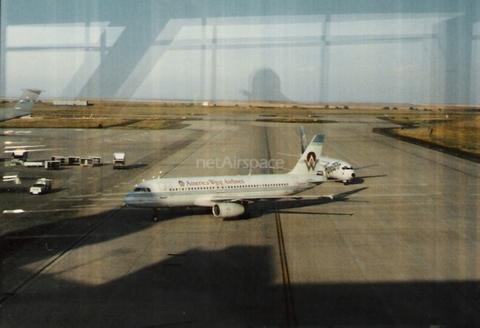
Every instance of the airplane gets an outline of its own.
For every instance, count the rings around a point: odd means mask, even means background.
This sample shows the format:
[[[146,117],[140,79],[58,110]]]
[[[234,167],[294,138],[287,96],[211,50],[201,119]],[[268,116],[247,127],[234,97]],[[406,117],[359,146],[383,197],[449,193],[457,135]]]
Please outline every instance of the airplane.
[[[38,98],[42,90],[32,89],[23,89],[23,93],[12,108],[0,109],[0,121],[4,121],[32,114],[31,110],[35,102]],[[20,142],[16,143],[9,141],[5,141],[4,153],[12,153],[12,160],[19,162],[27,160],[29,150],[30,151],[43,151],[46,149],[35,149],[33,148],[44,147],[44,145],[24,145]],[[17,184],[22,183],[17,173],[5,173],[3,176],[3,182],[8,182],[13,181]],[[7,131],[0,135],[1,136],[9,136],[13,134],[25,134],[23,133],[16,133],[12,131]]]
[[[324,174],[328,180],[338,181],[342,181],[344,185],[347,185],[353,181],[356,176],[355,170],[365,169],[365,168],[377,166],[377,164],[354,168],[352,165],[345,161],[338,159],[331,158],[322,156],[320,159],[320,163],[324,169]],[[306,146],[306,139],[304,130],[302,125],[300,128],[301,146],[302,154],[305,150]]]
[[[4,121],[24,116],[31,114],[31,110],[35,102],[38,98],[42,90],[32,89],[23,89],[23,93],[13,108],[4,109],[0,110],[0,121]],[[21,142],[17,142],[5,141],[4,153],[11,153],[13,161],[23,162],[27,160],[29,152],[44,151],[49,149],[38,149],[46,145],[25,145]],[[9,136],[13,134],[24,134],[26,131],[8,131],[1,135],[4,136]]]
[[[191,177],[167,178],[159,178],[146,181],[139,184],[124,197],[125,206],[144,208],[152,208],[154,212],[153,220],[158,221],[158,209],[164,207],[200,207],[211,208],[214,216],[220,218],[228,218],[241,216],[248,217],[247,205],[257,201],[268,201],[284,199],[292,199],[296,200],[329,198],[333,200],[333,195],[300,196],[295,194],[306,191],[328,180],[319,164],[324,140],[324,135],[315,135],[310,143],[306,148],[295,166],[291,171],[285,174],[244,175],[230,176]]]
[[[324,167],[324,173],[328,180],[342,181],[346,185],[350,183],[356,175],[354,170],[352,166],[348,163],[342,160],[325,157],[321,157],[320,161]],[[304,130],[302,125],[300,128],[301,142],[302,154],[306,146],[306,139]]]
[[[43,90],[29,89],[23,89],[23,93],[18,100],[15,105],[11,108],[4,109],[0,109],[0,121],[4,121],[32,114],[31,113],[31,109],[42,91]]]
[[[342,181],[346,185],[350,183],[356,176],[354,168],[348,163],[342,160],[321,156],[319,159],[319,167],[321,167],[325,176],[327,180],[336,181]],[[306,143],[306,138],[303,126],[301,126],[300,129],[301,149],[301,153],[304,153],[307,146]],[[283,153],[278,153],[286,156],[297,157],[301,156],[291,154]]]
[[[9,146],[4,146],[4,153],[10,153],[12,156],[12,161],[16,161],[20,164],[23,162],[27,161],[29,151],[30,152],[41,152],[50,150],[54,150],[52,149],[40,148],[42,147],[46,147],[46,145],[39,145],[41,144],[33,145],[22,145],[24,144],[15,145],[11,146],[12,142],[8,141],[4,143]]]

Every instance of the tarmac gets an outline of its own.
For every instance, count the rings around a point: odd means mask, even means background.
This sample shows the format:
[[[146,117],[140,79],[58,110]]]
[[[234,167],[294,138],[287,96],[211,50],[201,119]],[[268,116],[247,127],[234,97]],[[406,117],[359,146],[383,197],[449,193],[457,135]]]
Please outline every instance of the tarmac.
[[[152,222],[153,210],[124,207],[123,196],[139,182],[156,177],[173,177],[251,174],[284,174],[294,165],[300,152],[299,124],[259,122],[260,115],[207,115],[200,120],[186,122],[183,128],[157,131],[101,129],[82,130],[42,129],[0,139],[45,144],[51,151],[30,153],[30,160],[44,160],[54,156],[100,156],[104,163],[97,167],[66,166],[57,171],[40,168],[1,167],[2,174],[17,170],[21,177],[22,185],[3,184],[0,190],[0,327],[9,327],[314,327],[480,327],[480,231],[478,223],[480,204],[480,165],[473,162],[374,133],[372,128],[394,126],[390,123],[368,116],[341,115],[325,118],[337,123],[304,124],[308,141],[316,134],[326,134],[323,155],[344,160],[356,167],[380,164],[357,171],[358,178],[350,185],[330,181],[308,191],[308,194],[334,194],[334,200],[255,203],[249,209],[250,219],[218,219],[202,208],[162,209],[159,222]],[[232,159],[274,159],[285,166],[274,169],[234,167]],[[29,195],[28,188],[35,178],[53,178],[53,192],[45,195]],[[128,166],[123,170],[112,170],[111,160],[115,151],[125,151]],[[218,159],[223,165],[212,168],[201,166],[202,160]]]

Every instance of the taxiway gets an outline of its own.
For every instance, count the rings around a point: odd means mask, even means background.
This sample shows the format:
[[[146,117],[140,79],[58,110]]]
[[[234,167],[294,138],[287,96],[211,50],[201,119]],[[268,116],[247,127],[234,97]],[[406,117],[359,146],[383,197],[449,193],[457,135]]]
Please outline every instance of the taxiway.
[[[337,194],[335,201],[258,203],[250,208],[251,218],[247,220],[220,220],[201,209],[182,209],[162,210],[162,220],[151,222],[152,211],[123,207],[123,195],[141,181],[157,176],[175,177],[248,174],[248,170],[233,167],[199,168],[202,159],[226,158],[284,159],[286,169],[293,167],[297,159],[279,153],[300,154],[298,124],[256,122],[257,115],[244,117],[210,115],[181,129],[155,131],[38,129],[33,137],[55,149],[51,153],[31,155],[39,159],[55,155],[102,156],[105,164],[94,168],[66,167],[56,172],[38,168],[22,169],[21,173],[28,178],[45,177],[54,179],[54,193],[34,197],[18,187],[12,191],[2,189],[0,205],[0,327],[58,326],[81,327],[123,326],[128,327],[259,327],[364,326],[455,327],[480,325],[480,231],[478,223],[480,204],[480,168],[478,164],[372,133],[372,128],[389,124],[372,117],[342,115],[333,123],[304,125],[308,140],[316,133],[325,133],[324,155],[343,159],[357,166],[381,164],[358,172],[359,179],[351,185],[329,182],[315,188],[308,193]],[[114,171],[109,163],[114,151],[126,151],[129,168]],[[250,173],[268,173],[267,169],[257,168]],[[8,213],[21,208],[25,213]],[[272,170],[277,175],[286,171]]]

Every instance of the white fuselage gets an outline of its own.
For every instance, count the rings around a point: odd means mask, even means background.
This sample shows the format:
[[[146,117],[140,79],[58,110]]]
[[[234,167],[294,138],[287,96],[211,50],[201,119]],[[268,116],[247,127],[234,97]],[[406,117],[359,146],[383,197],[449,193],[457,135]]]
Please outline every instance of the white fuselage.
[[[255,199],[266,199],[274,197],[294,195],[317,185],[325,180],[324,176],[287,174],[280,174],[276,175],[257,175],[201,177],[154,179],[141,183],[131,192],[125,196],[125,203],[130,206],[151,208],[170,207],[181,207],[196,206],[211,207],[216,203],[225,200],[237,200],[241,202],[245,199],[250,200]]]
[[[309,196],[291,196],[311,188],[327,180],[324,171],[319,169],[319,160],[323,144],[324,135],[315,135],[310,143],[293,169],[288,174],[281,174],[230,176],[186,177],[160,179],[155,179],[143,182],[136,186],[134,190],[126,195],[124,200],[126,205],[137,207],[153,208],[155,213],[157,208],[166,207],[188,207],[192,206],[211,207],[214,217],[233,217],[245,214],[245,207],[248,203],[263,200],[273,200],[287,198],[303,199]]]
[[[352,166],[348,163],[342,160],[325,157],[322,157],[320,163],[322,165],[324,165],[324,169],[325,175],[328,179],[332,180],[341,181],[345,184],[349,183],[356,177],[355,172]]]

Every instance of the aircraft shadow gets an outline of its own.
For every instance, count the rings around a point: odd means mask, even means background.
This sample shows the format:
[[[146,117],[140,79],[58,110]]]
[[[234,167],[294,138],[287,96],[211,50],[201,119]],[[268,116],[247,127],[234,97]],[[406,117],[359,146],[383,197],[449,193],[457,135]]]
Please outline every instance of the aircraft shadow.
[[[350,182],[351,185],[362,184],[364,183],[366,179],[378,178],[387,177],[387,175],[371,175],[369,176],[363,176],[357,177]]]
[[[250,219],[257,219],[262,217],[263,215],[276,212],[283,213],[295,213],[288,210],[298,208],[302,208],[334,202],[342,202],[346,201],[353,202],[347,197],[369,188],[367,187],[363,187],[335,195],[333,200],[327,198],[323,198],[312,200],[289,200],[269,201],[259,202],[248,205],[248,215],[229,218],[224,218],[223,221],[232,221]],[[158,220],[161,221],[172,220],[191,215],[213,215],[210,207],[206,208],[200,207],[192,207],[190,208],[162,208],[158,209]],[[153,219],[153,210],[147,209],[136,209],[143,217],[149,220]],[[352,213],[306,212],[295,212],[298,214],[313,214],[336,215],[347,215],[351,217]]]
[[[3,304],[1,321],[7,326],[28,326],[32,321],[38,325],[58,326],[75,316],[73,326],[92,325],[152,327],[169,326],[221,327],[228,326],[258,327],[305,326],[357,326],[361,327],[384,326],[425,327],[429,326],[454,327],[477,327],[480,322],[480,283],[476,281],[375,282],[295,283],[295,274],[289,285],[276,282],[274,267],[277,250],[269,246],[232,246],[216,251],[193,249],[169,255],[166,259],[101,284],[81,283],[83,279],[92,279],[103,273],[93,271],[81,280],[66,280],[55,274],[42,274],[34,287],[20,293],[21,300],[15,301],[15,294],[3,296],[11,301]],[[104,262],[107,269],[110,257],[126,255],[135,250],[110,248],[95,255],[93,262]],[[99,244],[113,239],[112,234],[107,233],[91,239]],[[24,307],[26,301],[33,309],[26,317]],[[96,263],[84,263],[80,257],[77,262],[82,266]],[[111,231],[123,231],[121,224]],[[12,270],[21,274],[23,270],[19,267]],[[322,281],[322,275],[314,276],[316,280]]]
[[[444,327],[478,327],[480,323],[480,281],[420,281],[342,282],[341,278],[333,282],[301,283],[292,271],[289,285],[278,283],[278,251],[275,247],[235,245],[219,250],[203,250],[202,245],[177,253],[170,253],[166,250],[154,250],[167,255],[165,259],[133,271],[129,270],[117,278],[93,285],[85,281],[99,279],[118,267],[116,261],[138,250],[114,241],[160,224],[141,219],[145,212],[126,207],[89,216],[71,218],[67,212],[64,219],[48,223],[55,214],[37,213],[34,217],[48,221],[29,228],[2,234],[0,238],[0,252],[2,287],[0,298],[2,309],[1,325],[23,327],[34,323],[39,326],[59,326],[75,317],[74,326],[206,326],[213,327],[236,326],[254,327],[303,326],[394,326],[423,327],[434,325]],[[26,268],[34,264],[49,262],[65,253],[70,263],[66,272],[40,272],[31,283],[24,285],[20,282],[26,274]],[[297,208],[331,202],[327,200],[312,202],[280,202],[261,204],[256,211],[286,211]],[[88,258],[76,257],[74,252],[96,244],[109,245]],[[173,209],[168,212],[166,221],[190,214],[200,214],[206,210],[197,208],[182,210]],[[96,269],[92,270],[81,269],[84,275],[72,280],[63,278],[63,274],[90,265]],[[339,272],[349,270],[349,259],[332,259],[339,267]],[[338,201],[350,201],[348,197],[365,189],[359,188],[337,196]],[[322,271],[310,273],[312,280],[323,281]],[[25,316],[25,304],[29,304],[32,310]],[[188,232],[177,238],[192,238]],[[323,213],[331,215],[350,215],[347,213]],[[321,267],[330,267],[334,264],[326,262]],[[181,245],[183,240],[175,240],[176,244]],[[7,289],[15,285],[23,288]]]
[[[283,200],[267,202],[261,202],[253,204],[249,206],[249,218],[259,218],[268,213],[276,213],[274,212],[282,213],[299,214],[316,215],[320,214],[327,215],[341,215],[350,216],[354,214],[350,213],[341,213],[301,211],[290,211],[293,209],[302,208],[331,203],[334,202],[339,202],[352,201],[347,197],[369,188],[367,187],[363,187],[335,195],[334,196],[333,200],[328,198],[323,198],[312,200],[304,199],[306,200]]]
[[[117,170],[131,170],[145,167],[149,164],[139,163],[137,164],[133,164],[122,166],[123,167],[118,167]]]

